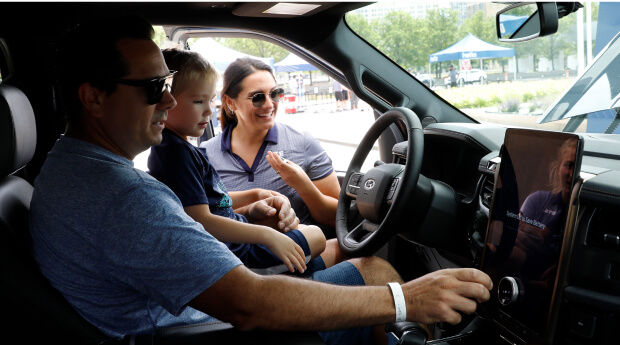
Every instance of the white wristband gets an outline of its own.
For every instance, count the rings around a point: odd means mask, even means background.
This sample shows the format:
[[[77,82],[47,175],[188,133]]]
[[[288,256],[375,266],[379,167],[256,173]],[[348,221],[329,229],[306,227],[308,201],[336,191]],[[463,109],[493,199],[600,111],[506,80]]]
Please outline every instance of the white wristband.
[[[395,322],[399,322],[406,321],[407,314],[406,311],[406,305],[404,295],[400,284],[395,282],[387,283],[390,288],[393,296],[396,314]]]

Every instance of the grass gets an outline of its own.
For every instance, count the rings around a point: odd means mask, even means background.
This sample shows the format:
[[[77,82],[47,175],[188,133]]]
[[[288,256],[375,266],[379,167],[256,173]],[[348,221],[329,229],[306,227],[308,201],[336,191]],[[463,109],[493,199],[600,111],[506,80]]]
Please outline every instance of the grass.
[[[529,103],[528,109],[532,111],[544,109],[573,83],[574,79],[551,79],[549,80],[517,81],[510,82],[494,83],[483,85],[476,84],[464,86],[460,88],[436,89],[435,92],[447,101],[459,109],[470,108],[477,108],[498,107],[498,111],[511,112],[519,112],[519,103]]]

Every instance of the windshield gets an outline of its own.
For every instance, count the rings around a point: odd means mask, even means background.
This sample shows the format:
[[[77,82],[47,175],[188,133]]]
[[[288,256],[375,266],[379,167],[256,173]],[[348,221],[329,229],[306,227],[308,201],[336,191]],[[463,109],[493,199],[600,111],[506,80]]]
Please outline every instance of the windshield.
[[[612,15],[620,10],[620,3],[583,2],[583,8],[560,19],[557,33],[527,41],[514,43],[498,42],[494,16],[505,4],[485,2],[416,2],[380,1],[348,13],[345,19],[351,29],[431,89],[440,97],[479,122],[561,131],[608,133],[618,133],[610,126],[614,123],[615,111],[595,112],[619,106],[616,87],[620,80],[620,73],[615,73],[620,45],[613,50],[610,43],[620,28]],[[597,54],[602,54],[609,43],[610,47],[605,58],[596,58]]]

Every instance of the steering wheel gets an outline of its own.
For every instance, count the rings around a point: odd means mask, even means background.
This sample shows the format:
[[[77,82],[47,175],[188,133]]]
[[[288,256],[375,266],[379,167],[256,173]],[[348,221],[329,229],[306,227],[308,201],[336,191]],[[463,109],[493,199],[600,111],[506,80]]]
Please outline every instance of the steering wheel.
[[[340,192],[336,216],[335,230],[340,247],[348,256],[365,256],[372,255],[396,233],[403,228],[404,224],[400,223],[399,219],[410,212],[407,208],[415,196],[422,163],[424,139],[422,127],[418,117],[409,108],[397,107],[389,110],[380,116],[372,125],[360,143],[351,161],[345,176],[343,187]],[[399,121],[405,124],[407,132],[407,157],[405,165],[389,163],[379,165],[364,173],[359,171],[374,143],[380,135],[389,125]],[[358,211],[364,220],[353,228],[349,230],[350,212],[352,199],[356,201]]]

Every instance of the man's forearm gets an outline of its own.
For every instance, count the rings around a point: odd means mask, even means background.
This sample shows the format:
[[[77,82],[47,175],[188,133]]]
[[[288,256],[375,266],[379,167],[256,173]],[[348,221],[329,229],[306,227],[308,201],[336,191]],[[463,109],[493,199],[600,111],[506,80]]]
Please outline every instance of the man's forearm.
[[[395,321],[396,313],[392,294],[387,286],[338,286],[302,279],[284,276],[258,276],[241,265],[226,274],[196,298],[190,302],[191,306],[222,320],[232,323],[240,329],[262,328],[284,330],[328,330],[380,324]],[[477,302],[488,301],[493,284],[489,276],[478,270],[470,268],[462,269],[447,269],[436,271],[401,285],[405,301],[404,311],[407,320],[425,323],[447,322],[453,324],[460,322],[462,317],[458,312],[470,314],[476,310]]]
[[[264,290],[272,291],[273,298],[258,299],[256,309],[256,317],[248,321],[248,325],[263,328],[272,327],[283,330],[329,330],[388,323],[395,320],[395,312],[392,298],[388,286],[366,286],[362,287],[340,286],[311,281],[310,284],[304,284],[302,280],[280,276],[274,276],[264,280]]]
[[[218,318],[231,323],[241,329],[249,329],[258,328],[284,330],[321,330],[340,329],[358,326],[365,326],[390,322],[395,320],[395,311],[391,294],[387,286],[360,287],[340,286],[284,276],[258,276],[243,267],[237,267],[223,277],[200,296],[193,300],[190,305]],[[223,299],[237,295],[228,302]],[[240,284],[237,280],[244,281]]]

